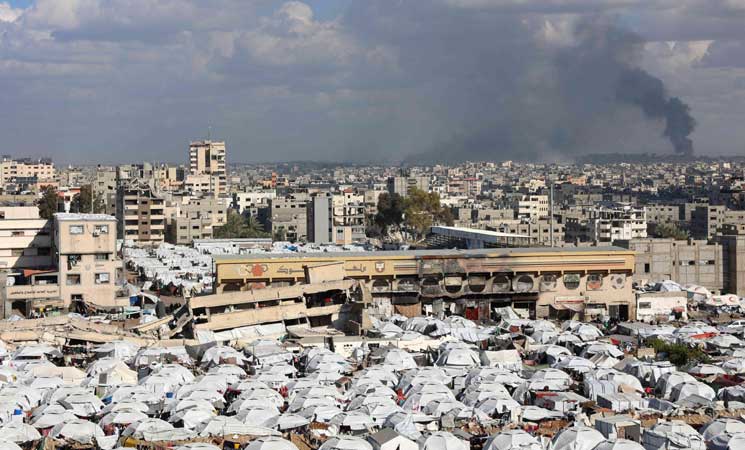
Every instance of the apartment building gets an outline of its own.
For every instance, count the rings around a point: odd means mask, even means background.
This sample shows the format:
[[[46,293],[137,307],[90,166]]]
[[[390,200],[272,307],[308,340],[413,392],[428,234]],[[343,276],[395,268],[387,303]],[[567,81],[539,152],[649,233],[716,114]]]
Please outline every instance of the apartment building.
[[[189,245],[196,239],[211,239],[214,232],[214,227],[219,227],[225,225],[227,218],[227,198],[216,198],[211,196],[202,198],[198,197],[184,197],[176,200],[170,209],[166,229],[166,240],[171,243],[179,245]]]
[[[417,189],[427,192],[430,190],[430,176],[394,176],[388,178],[387,188],[389,193],[393,194],[397,194],[403,197],[407,197],[412,190]]]
[[[114,300],[117,296],[117,280],[122,277],[122,262],[116,256],[116,217],[102,214],[75,214],[57,213],[54,219],[54,254],[58,264],[60,292],[60,297],[64,305],[68,306],[75,301],[81,301],[103,306],[114,306]]]
[[[117,182],[118,178],[116,168],[112,167],[103,167],[99,166],[97,168],[93,182],[92,191],[95,198],[100,198],[104,203],[105,214],[116,215]]]
[[[133,240],[143,245],[157,246],[165,240],[165,202],[163,198],[154,192],[151,186],[138,180],[131,180],[118,185],[117,202],[117,216],[119,228],[119,236],[126,240]]]
[[[237,192],[233,193],[232,207],[241,214],[247,211],[260,207],[264,207],[268,206],[270,200],[276,198],[276,190],[259,190],[261,191]]]
[[[725,222],[726,207],[723,205],[701,205],[692,210],[691,215],[691,225],[690,227],[691,237],[698,239],[709,239],[715,235],[722,227]]]
[[[366,237],[365,232],[366,224],[364,196],[348,192],[336,195],[326,192],[313,195],[308,203],[307,210],[308,228],[308,242],[321,243],[333,243],[339,245],[344,245],[364,241]]]
[[[566,229],[565,234],[567,242],[579,243],[584,242],[611,243],[621,240],[627,240],[647,238],[647,222],[645,209],[626,204],[616,203],[603,204],[579,211],[572,211],[565,216]]]
[[[213,179],[208,184],[215,190],[211,191],[216,195],[221,196],[228,194],[227,183],[226,158],[226,146],[224,141],[218,141],[204,140],[191,142],[189,148],[189,167],[190,175],[205,175]]]
[[[39,211],[37,206],[0,206],[0,269],[17,269],[47,267],[53,267],[51,254],[52,240],[51,234],[52,226],[50,221],[39,217]]]
[[[16,183],[21,179],[26,179],[33,178],[39,181],[49,181],[54,180],[56,173],[54,165],[51,159],[46,158],[38,159],[31,159],[29,158],[15,159],[7,155],[2,157],[2,161],[0,161],[0,182],[4,185],[10,183]]]
[[[309,198],[308,194],[299,193],[281,197],[270,199],[269,204],[268,223],[265,223],[266,229],[271,230],[273,238],[280,240],[285,240],[293,242],[300,241],[307,241],[308,237],[307,228],[307,205]]]
[[[543,219],[549,216],[549,199],[547,195],[535,194],[537,195],[525,195],[514,198],[513,203],[513,208],[517,218],[523,218],[533,220]]]
[[[43,245],[49,244],[50,256],[27,259],[14,268],[5,272],[8,282],[0,286],[0,294],[3,316],[7,317],[15,310],[27,316],[33,312],[52,313],[56,310],[74,309],[73,302],[82,302],[108,308],[128,306],[128,298],[119,290],[117,281],[123,277],[122,261],[116,257],[116,217],[100,214],[80,214],[56,213],[53,220],[43,220],[43,225],[37,223],[32,230],[26,230],[30,234],[39,231],[25,249],[34,249],[34,240]],[[20,212],[16,214],[29,217],[30,213]]]

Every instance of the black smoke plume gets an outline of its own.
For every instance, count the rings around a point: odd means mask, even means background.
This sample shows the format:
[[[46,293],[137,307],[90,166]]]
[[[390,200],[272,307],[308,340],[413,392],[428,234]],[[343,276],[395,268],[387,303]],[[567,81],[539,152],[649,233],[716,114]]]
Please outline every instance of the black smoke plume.
[[[618,86],[617,95],[619,100],[639,106],[647,117],[655,119],[664,119],[666,123],[664,132],[664,136],[670,139],[676,153],[689,156],[693,154],[693,143],[689,137],[695,127],[695,120],[690,114],[690,107],[677,97],[668,98],[663,81],[638,68],[625,70],[621,75]]]

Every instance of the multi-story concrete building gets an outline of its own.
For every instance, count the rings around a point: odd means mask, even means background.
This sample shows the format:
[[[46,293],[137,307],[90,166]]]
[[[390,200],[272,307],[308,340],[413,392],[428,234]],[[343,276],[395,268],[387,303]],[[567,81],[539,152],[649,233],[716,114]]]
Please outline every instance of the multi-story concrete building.
[[[237,192],[233,193],[233,198],[232,207],[241,214],[249,210],[259,207],[264,207],[268,205],[270,200],[276,197],[276,190],[259,190],[261,191]]]
[[[719,292],[725,289],[723,265],[723,249],[721,244],[704,240],[682,240],[646,238],[620,241],[616,244],[636,252],[635,273],[634,280],[641,283],[652,283],[667,280],[674,280],[682,285],[693,284],[703,286],[714,292]]]
[[[647,237],[647,216],[644,208],[637,208],[627,204],[615,204],[613,205],[603,205],[590,208],[587,215],[587,232],[589,235],[587,241],[592,242],[599,242],[612,243],[618,240],[628,240]],[[567,228],[569,228],[569,221],[567,221]],[[581,239],[580,242],[586,241]]]
[[[51,160],[47,158],[37,159],[24,158],[20,159],[14,159],[9,156],[3,156],[0,162],[0,182],[4,185],[10,183],[17,183],[19,178],[34,178],[40,181],[50,181],[54,179],[56,174],[55,167]]]
[[[430,178],[427,176],[423,176],[394,176],[388,178],[387,188],[389,193],[396,194],[406,198],[413,189],[418,189],[427,192],[430,190]]]
[[[117,216],[119,228],[119,235],[122,239],[135,241],[145,245],[157,246],[165,240],[165,204],[164,199],[155,193],[151,186],[138,180],[134,179],[119,184],[117,196]]]
[[[271,230],[272,236],[276,239],[284,239],[292,242],[301,241],[307,241],[308,237],[307,228],[307,205],[309,198],[307,194],[298,193],[283,197],[279,197],[269,200],[269,206],[268,223],[265,224],[267,230]]]
[[[0,269],[15,269],[53,267],[51,254],[52,240],[51,234],[52,226],[50,221],[40,218],[38,207],[34,206],[0,206]]]
[[[116,214],[117,180],[118,180],[116,167],[103,167],[99,166],[96,171],[92,188],[94,199],[99,198],[104,202],[106,214],[112,215]]]
[[[14,281],[0,288],[4,317],[15,310],[27,316],[33,311],[48,313],[52,310],[72,308],[73,302],[82,302],[104,308],[126,307],[130,301],[119,290],[117,281],[123,277],[122,261],[117,258],[116,247],[116,218],[110,215],[57,213],[53,220],[47,220],[35,238],[45,241],[51,237],[51,256],[43,259],[27,260],[25,270],[14,270],[5,274]]]
[[[227,218],[227,198],[210,196],[202,198],[184,197],[176,200],[170,209],[167,226],[166,240],[171,243],[179,245],[189,245],[196,239],[208,239],[213,237],[214,227],[219,227],[225,225]]]
[[[217,141],[205,140],[191,142],[189,149],[189,167],[190,175],[206,175],[214,179],[209,183],[214,189],[213,194],[221,196],[228,194],[227,183],[226,158],[226,146],[224,141]]]
[[[549,216],[549,199],[547,195],[525,195],[514,198],[513,207],[516,217],[520,219],[525,218],[525,219],[536,220],[545,218]]]
[[[100,214],[70,214],[58,213],[54,219],[54,252],[58,265],[60,285],[60,298],[65,305],[70,305],[74,301],[82,301],[98,305],[112,307],[118,290],[116,281],[122,277],[122,264],[116,254],[116,217]]]
[[[722,205],[703,205],[695,207],[691,214],[691,224],[690,229],[692,237],[698,239],[709,239],[715,235],[721,228],[725,221],[725,217],[726,207]]]

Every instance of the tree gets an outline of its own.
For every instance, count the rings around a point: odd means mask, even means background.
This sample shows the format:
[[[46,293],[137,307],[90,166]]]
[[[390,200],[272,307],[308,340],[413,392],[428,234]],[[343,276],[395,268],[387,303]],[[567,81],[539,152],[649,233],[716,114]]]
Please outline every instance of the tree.
[[[670,238],[678,240],[684,240],[688,239],[689,235],[687,231],[683,230],[674,224],[672,223],[658,223],[655,229],[655,234],[660,238]]]
[[[225,224],[219,227],[215,227],[213,234],[214,238],[219,239],[225,239],[238,238],[240,235],[243,220],[241,216],[233,210],[231,208],[228,212]]]
[[[74,196],[71,202],[70,211],[76,213],[92,213],[94,208],[92,194],[92,185],[82,185],[80,189],[79,193]]]
[[[39,216],[44,219],[50,220],[58,210],[58,197],[57,190],[52,186],[50,185],[43,188],[41,198],[38,204],[39,212]]]
[[[452,225],[455,221],[451,210],[441,205],[439,194],[432,192],[426,192],[416,188],[410,191],[405,201],[405,224],[414,234],[419,239],[423,238],[429,231],[430,227],[435,224]]]
[[[229,209],[225,224],[220,227],[216,227],[213,234],[215,238],[222,239],[255,238],[262,238],[269,237],[269,233],[264,232],[262,225],[258,223],[254,217],[250,216],[245,217],[234,210]]]
[[[398,194],[381,193],[378,198],[377,213],[375,216],[374,221],[384,235],[386,233],[389,227],[399,227],[403,222],[403,220],[405,205],[404,199]]]
[[[93,201],[93,212],[96,214],[102,214],[106,213],[106,203],[105,199],[101,193],[97,192],[94,196]]]

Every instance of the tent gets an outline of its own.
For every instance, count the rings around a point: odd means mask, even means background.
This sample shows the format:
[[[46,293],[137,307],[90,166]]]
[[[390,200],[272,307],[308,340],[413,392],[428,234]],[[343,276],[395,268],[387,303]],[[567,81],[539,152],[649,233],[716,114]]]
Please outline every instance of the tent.
[[[675,448],[694,450],[705,450],[706,446],[703,437],[690,426],[681,421],[660,421],[650,429],[644,431],[642,438],[642,444],[647,450]]]
[[[426,437],[421,443],[420,448],[422,450],[469,450],[471,445],[467,442],[458,438],[451,433],[442,431],[438,432],[435,432]]]
[[[363,439],[357,437],[347,436],[340,436],[338,437],[333,437],[327,440],[324,444],[319,447],[319,450],[373,450],[372,445]]]
[[[705,425],[701,430],[701,434],[705,441],[710,441],[719,435],[727,433],[725,434],[745,433],[745,422],[739,420],[728,418],[720,418],[712,421]]]
[[[613,439],[601,443],[596,446],[593,450],[644,450],[644,447],[636,442],[630,440],[622,439]]]
[[[605,440],[604,436],[597,430],[583,426],[574,426],[558,433],[552,440],[549,447],[550,450],[592,450],[597,445]]]
[[[252,441],[248,445],[244,450],[298,450],[298,448],[291,442],[280,437],[273,436],[271,437],[262,437]]]
[[[510,430],[501,432],[489,438],[484,445],[484,450],[509,450],[513,449],[522,450],[543,450],[543,447],[537,439],[524,431],[519,429],[517,430]]]

